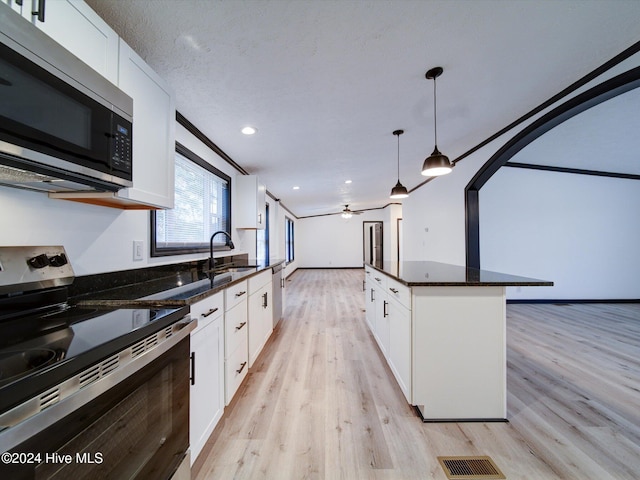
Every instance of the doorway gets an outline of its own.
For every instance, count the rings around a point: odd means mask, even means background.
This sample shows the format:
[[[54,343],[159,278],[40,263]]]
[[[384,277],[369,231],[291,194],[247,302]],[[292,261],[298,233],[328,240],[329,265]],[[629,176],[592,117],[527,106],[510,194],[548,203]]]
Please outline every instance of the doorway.
[[[383,221],[363,221],[363,261],[378,268],[382,268],[383,256]]]

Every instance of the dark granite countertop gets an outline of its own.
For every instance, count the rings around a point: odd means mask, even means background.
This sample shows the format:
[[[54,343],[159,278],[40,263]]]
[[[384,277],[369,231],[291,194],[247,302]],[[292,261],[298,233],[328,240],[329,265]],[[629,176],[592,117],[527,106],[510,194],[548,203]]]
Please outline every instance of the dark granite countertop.
[[[232,267],[235,271],[207,272],[197,268],[179,269],[173,272],[157,271],[157,278],[152,275],[146,275],[144,280],[102,290],[96,290],[72,298],[70,302],[77,305],[84,306],[116,307],[125,308],[178,307],[195,303],[254,275],[282,264],[285,260],[279,259],[271,259],[259,265],[250,261],[243,265],[237,264]]]
[[[408,261],[404,262],[383,262],[382,268],[366,263],[371,267],[395,279],[408,286],[552,286],[554,282],[484,270],[430,261]]]

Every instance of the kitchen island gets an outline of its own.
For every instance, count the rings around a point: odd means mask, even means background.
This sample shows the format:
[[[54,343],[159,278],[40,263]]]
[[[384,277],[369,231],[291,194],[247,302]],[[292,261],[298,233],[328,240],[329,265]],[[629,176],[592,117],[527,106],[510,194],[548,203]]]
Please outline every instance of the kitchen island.
[[[413,406],[424,421],[506,421],[506,286],[553,286],[552,282],[435,262],[414,262],[384,262],[381,268],[366,263],[364,284],[367,322],[407,401]]]

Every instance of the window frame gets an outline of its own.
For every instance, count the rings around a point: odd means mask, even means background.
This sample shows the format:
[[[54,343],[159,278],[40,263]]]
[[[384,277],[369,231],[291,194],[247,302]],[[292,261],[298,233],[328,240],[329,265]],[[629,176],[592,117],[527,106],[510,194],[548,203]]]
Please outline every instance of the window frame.
[[[227,233],[231,236],[232,224],[232,186],[231,177],[218,169],[178,142],[176,142],[175,149],[176,154],[179,154],[216,176],[227,182],[228,188],[227,215],[228,223]],[[157,257],[209,252],[209,243],[197,244],[197,246],[171,247],[158,248],[156,236],[156,211],[152,210],[150,216],[150,244],[151,248],[150,257]]]
[[[295,259],[295,234],[294,230],[295,226],[295,222],[287,216],[285,216],[285,260],[286,264],[292,263]]]

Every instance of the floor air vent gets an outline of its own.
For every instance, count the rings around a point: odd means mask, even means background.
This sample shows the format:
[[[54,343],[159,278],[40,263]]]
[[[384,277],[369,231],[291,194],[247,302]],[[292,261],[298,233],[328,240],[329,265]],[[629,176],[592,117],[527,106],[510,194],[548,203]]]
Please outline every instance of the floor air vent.
[[[489,456],[452,456],[450,457],[437,457],[448,479],[454,480],[489,479],[505,479],[505,477]]]

